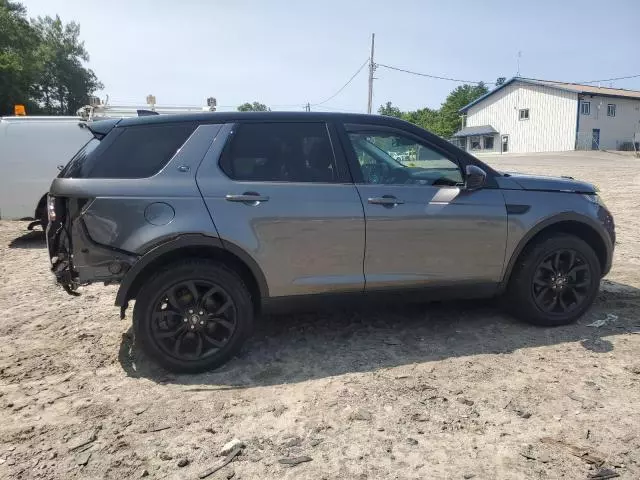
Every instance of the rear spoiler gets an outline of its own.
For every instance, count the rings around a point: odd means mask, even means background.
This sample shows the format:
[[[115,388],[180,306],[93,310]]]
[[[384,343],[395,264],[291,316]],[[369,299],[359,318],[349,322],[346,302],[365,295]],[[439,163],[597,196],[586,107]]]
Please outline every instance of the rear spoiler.
[[[96,139],[101,140],[122,120],[118,118],[116,119],[111,119],[95,121],[85,122],[84,121],[79,123],[80,128],[85,128],[89,130],[93,135]]]
[[[160,114],[156,111],[142,109],[138,109],[136,112],[139,117],[146,116],[151,116],[158,115]]]

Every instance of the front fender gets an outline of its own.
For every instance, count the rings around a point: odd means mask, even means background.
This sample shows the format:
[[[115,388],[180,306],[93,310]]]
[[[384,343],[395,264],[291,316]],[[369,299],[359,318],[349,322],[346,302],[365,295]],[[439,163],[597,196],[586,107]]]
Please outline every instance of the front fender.
[[[519,241],[516,246],[509,255],[509,260],[505,269],[500,289],[504,290],[507,285],[514,267],[520,255],[533,238],[545,230],[558,226],[566,222],[575,222],[586,226],[595,232],[604,244],[606,252],[606,257],[602,272],[603,276],[610,271],[613,252],[613,243],[602,224],[590,217],[585,215],[573,212],[563,212],[546,218],[540,221],[530,228],[524,236]]]

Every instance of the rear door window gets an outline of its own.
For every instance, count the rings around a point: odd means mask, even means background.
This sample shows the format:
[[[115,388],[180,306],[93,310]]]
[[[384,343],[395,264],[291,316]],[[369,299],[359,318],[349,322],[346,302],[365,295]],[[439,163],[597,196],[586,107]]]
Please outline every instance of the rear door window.
[[[64,178],[145,178],[155,175],[166,165],[195,129],[196,125],[192,123],[178,123],[174,124],[134,126],[121,129],[115,128],[97,146],[95,138],[75,156],[63,173]]]
[[[284,122],[280,123],[248,123],[239,125],[226,146],[220,161],[220,165],[225,174],[234,180],[261,182],[295,182],[336,183],[339,177],[333,150],[326,124],[322,123],[295,123]]]

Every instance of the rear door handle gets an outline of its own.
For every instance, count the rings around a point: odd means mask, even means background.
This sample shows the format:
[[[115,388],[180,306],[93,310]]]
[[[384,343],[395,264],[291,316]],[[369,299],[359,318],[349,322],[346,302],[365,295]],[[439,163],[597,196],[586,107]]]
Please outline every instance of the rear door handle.
[[[400,204],[404,204],[404,201],[399,199],[392,195],[385,195],[381,197],[374,197],[368,198],[368,203],[375,205],[381,205],[387,207],[393,207]]]
[[[246,192],[242,194],[229,194],[225,196],[226,201],[244,203],[252,205],[257,205],[262,202],[265,202],[269,200],[269,196],[263,196],[256,192]]]

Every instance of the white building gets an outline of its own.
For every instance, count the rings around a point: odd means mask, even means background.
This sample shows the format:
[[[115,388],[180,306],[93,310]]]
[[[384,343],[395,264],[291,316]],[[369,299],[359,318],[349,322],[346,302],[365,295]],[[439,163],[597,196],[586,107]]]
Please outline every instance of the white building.
[[[640,141],[640,91],[627,90],[515,77],[461,109],[463,128],[454,134],[453,142],[474,153],[539,152],[564,151],[578,149],[633,149],[634,143]]]

